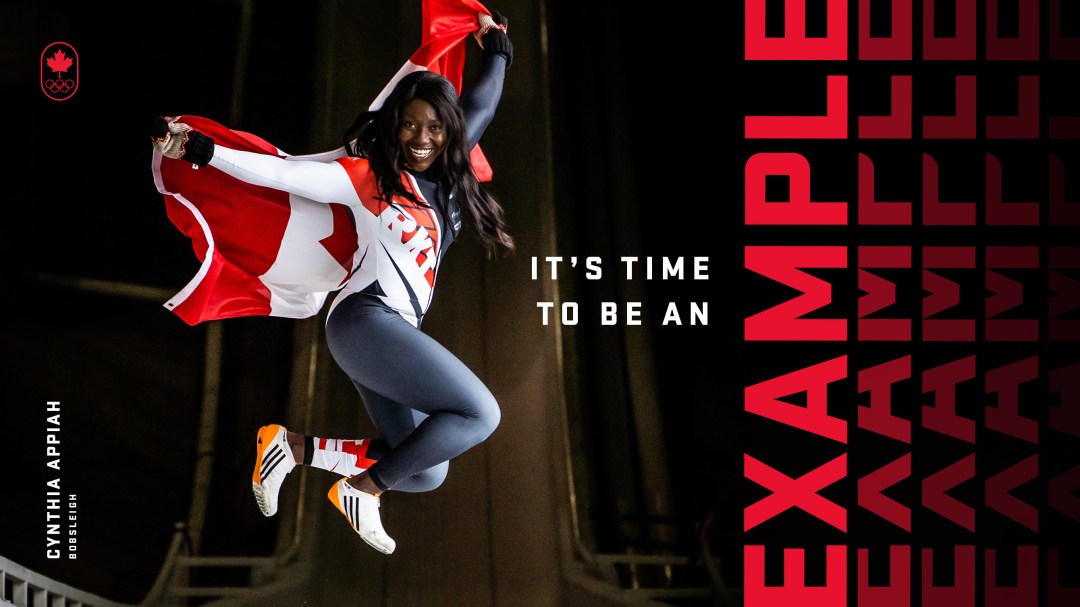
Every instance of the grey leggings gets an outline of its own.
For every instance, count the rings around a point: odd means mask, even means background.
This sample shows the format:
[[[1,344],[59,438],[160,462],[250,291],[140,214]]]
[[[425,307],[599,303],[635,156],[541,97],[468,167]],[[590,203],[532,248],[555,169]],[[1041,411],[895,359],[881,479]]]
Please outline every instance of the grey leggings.
[[[328,346],[335,360],[357,387],[370,417],[389,448],[367,472],[379,488],[411,492],[429,491],[441,485],[448,471],[448,461],[486,439],[498,425],[501,414],[495,398],[476,375],[444,347],[376,299],[357,292],[339,302],[329,317],[326,328]]]

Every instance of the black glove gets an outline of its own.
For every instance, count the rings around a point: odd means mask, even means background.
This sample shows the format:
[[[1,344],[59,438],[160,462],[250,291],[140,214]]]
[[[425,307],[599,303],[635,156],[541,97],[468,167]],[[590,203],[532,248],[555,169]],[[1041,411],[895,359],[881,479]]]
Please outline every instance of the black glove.
[[[507,68],[512,64],[513,56],[513,46],[504,28],[508,26],[508,19],[498,12],[493,10],[491,16],[496,24],[503,27],[491,27],[481,38],[481,42],[485,55],[490,54],[501,54],[507,59]]]
[[[213,157],[215,146],[213,139],[197,131],[191,129],[189,125],[178,122],[176,118],[169,118],[158,116],[151,130],[151,136],[152,144],[166,157],[190,162],[200,167],[206,166]]]
[[[190,162],[201,167],[207,166],[213,157],[215,149],[215,143],[212,138],[194,130],[187,132],[188,139],[183,145],[180,159],[186,161]]]

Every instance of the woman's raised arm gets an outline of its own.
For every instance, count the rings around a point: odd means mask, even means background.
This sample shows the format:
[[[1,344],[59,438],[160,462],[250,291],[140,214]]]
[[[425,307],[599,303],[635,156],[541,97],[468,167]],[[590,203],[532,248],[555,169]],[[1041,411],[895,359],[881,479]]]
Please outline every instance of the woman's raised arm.
[[[463,95],[461,101],[466,126],[468,147],[470,149],[477,144],[487,127],[491,123],[500,100],[503,87],[505,72],[512,61],[513,48],[505,31],[506,19],[497,13],[492,14],[497,25],[489,28],[482,37],[484,49],[480,76]]]

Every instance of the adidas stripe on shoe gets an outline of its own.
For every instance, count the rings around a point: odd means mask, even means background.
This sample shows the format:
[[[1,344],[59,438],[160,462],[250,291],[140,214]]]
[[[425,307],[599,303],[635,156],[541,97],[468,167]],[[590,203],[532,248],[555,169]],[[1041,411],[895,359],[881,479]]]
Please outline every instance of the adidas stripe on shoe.
[[[366,543],[384,554],[390,554],[396,549],[396,542],[387,535],[381,523],[380,509],[380,498],[361,491],[348,484],[344,478],[333,485],[328,493],[328,498],[347,519],[352,527]]]
[[[265,516],[272,516],[277,513],[280,487],[285,478],[296,465],[291,449],[286,439],[286,428],[280,425],[272,424],[260,428],[257,438],[257,454],[255,467],[252,478],[252,486],[257,505]]]

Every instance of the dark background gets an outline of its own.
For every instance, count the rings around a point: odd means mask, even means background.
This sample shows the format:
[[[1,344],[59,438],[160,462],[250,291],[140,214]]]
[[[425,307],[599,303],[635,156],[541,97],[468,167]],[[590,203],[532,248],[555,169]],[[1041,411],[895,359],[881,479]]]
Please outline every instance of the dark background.
[[[154,302],[70,291],[47,280],[55,276],[100,279],[177,291],[198,267],[187,240],[168,223],[149,171],[148,127],[158,114],[191,113],[227,121],[235,77],[244,79],[245,95],[239,125],[294,154],[335,148],[346,120],[313,136],[313,126],[325,122],[309,76],[317,57],[318,33],[314,9],[292,3],[259,1],[254,12],[252,50],[245,72],[236,75],[231,60],[239,8],[233,3],[203,2],[125,8],[122,21],[98,5],[70,2],[5,5],[2,95],[15,107],[2,150],[8,217],[0,257],[6,277],[4,311],[5,458],[11,465],[0,523],[0,555],[110,599],[138,601],[156,575],[175,521],[185,518],[190,497],[205,328],[189,328]],[[605,280],[588,282],[572,272],[558,285],[563,299],[580,302],[584,320],[563,334],[574,380],[566,395],[575,427],[586,520],[599,551],[666,550],[694,554],[709,537],[732,585],[738,585],[740,556],[738,484],[741,444],[738,426],[741,383],[737,375],[739,318],[729,310],[745,301],[739,281],[739,120],[731,106],[739,95],[718,99],[704,82],[730,87],[738,65],[737,19],[705,3],[687,5],[658,27],[656,16],[612,1],[536,4],[510,16],[513,28],[537,29],[546,14],[547,68],[558,255],[602,256]],[[221,482],[249,469],[248,436],[261,420],[279,418],[285,406],[293,333],[291,320],[260,318],[226,322],[222,397],[205,553],[270,552],[274,525],[256,514],[246,488]],[[655,454],[637,450],[629,407],[628,334],[648,336],[645,359],[654,366],[672,511],[663,522],[674,532],[656,538],[636,468]],[[79,561],[55,563],[42,558],[43,482],[52,476],[42,457],[45,399],[62,401],[62,490],[80,494]],[[64,103],[47,100],[36,83],[40,49],[58,39],[73,44],[81,61],[79,91]],[[709,281],[622,281],[619,255],[657,256],[709,257]],[[392,38],[371,60],[380,76],[358,84],[358,99],[371,99],[417,44]],[[487,151],[498,176],[500,154],[531,152],[514,149],[514,130],[534,128],[509,110],[496,119]],[[603,327],[595,320],[600,301],[643,301],[642,328]],[[710,326],[658,326],[668,301],[678,302],[686,324],[688,302],[709,302]],[[418,2],[404,7],[365,3],[374,23],[419,22]],[[519,49],[507,83],[541,72],[538,55]],[[521,323],[539,323],[539,309],[521,309]],[[492,186],[513,214],[515,193]],[[357,24],[357,36],[380,36],[374,24]],[[730,31],[718,47],[706,23]],[[521,266],[538,251],[518,250]],[[455,248],[476,249],[474,240]]]

